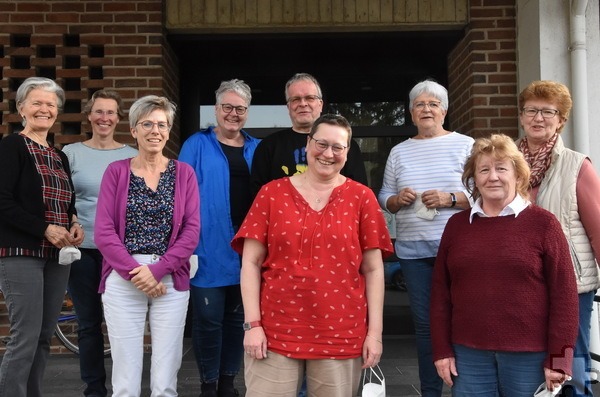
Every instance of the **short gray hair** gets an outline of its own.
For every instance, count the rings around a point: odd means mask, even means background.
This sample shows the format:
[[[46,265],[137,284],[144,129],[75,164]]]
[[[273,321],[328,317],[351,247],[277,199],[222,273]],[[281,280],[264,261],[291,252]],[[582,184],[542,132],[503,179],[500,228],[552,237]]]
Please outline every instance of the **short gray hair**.
[[[59,110],[62,110],[65,100],[65,94],[63,89],[54,81],[48,78],[42,77],[29,77],[19,87],[17,91],[15,100],[16,100],[17,109],[19,110],[31,91],[35,89],[41,89],[48,92],[53,93],[57,96],[58,101],[57,105]]]
[[[148,95],[137,100],[131,105],[129,113],[129,122],[131,128],[135,128],[141,118],[146,116],[156,110],[161,110],[165,112],[169,126],[173,125],[176,109],[176,105],[167,98],[154,95]]]
[[[250,87],[243,80],[235,79],[226,81],[222,81],[219,87],[215,92],[216,104],[221,104],[221,100],[223,95],[228,92],[232,92],[236,94],[242,98],[245,102],[246,106],[250,105],[252,97]]]
[[[412,109],[414,100],[421,95],[424,94],[430,95],[438,99],[441,103],[441,107],[446,111],[448,110],[449,102],[448,97],[448,93],[447,89],[438,83],[432,80],[425,80],[416,84],[412,89],[409,94],[409,109]]]
[[[307,81],[311,82],[316,86],[317,90],[317,94],[321,99],[323,98],[322,91],[320,85],[314,76],[307,73],[297,73],[290,78],[287,82],[285,86],[285,95],[286,103],[289,99],[288,94],[288,90],[291,85],[299,81]]]

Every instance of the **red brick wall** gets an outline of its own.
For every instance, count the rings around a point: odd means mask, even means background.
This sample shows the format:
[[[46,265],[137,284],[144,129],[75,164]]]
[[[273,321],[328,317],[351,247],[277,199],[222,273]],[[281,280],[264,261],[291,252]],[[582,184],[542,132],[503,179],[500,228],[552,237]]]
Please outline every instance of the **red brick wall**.
[[[15,113],[14,97],[17,87],[25,78],[36,75],[55,79],[66,91],[65,110],[52,130],[56,144],[72,142],[83,139],[89,127],[81,113],[84,104],[94,91],[101,88],[111,88],[116,90],[124,97],[126,109],[139,97],[149,94],[164,95],[177,103],[179,82],[176,60],[164,38],[163,23],[163,2],[159,0],[129,1],[91,1],[81,0],[49,1],[30,1],[23,0],[16,2],[0,2],[0,9],[0,71],[2,93],[0,134],[5,135],[19,128],[20,119]],[[179,150],[178,123],[176,123],[167,154],[174,158]],[[123,120],[118,129],[118,139],[124,142],[132,143],[127,120]]]
[[[450,102],[449,117],[452,129],[475,137],[486,136],[492,133],[503,133],[516,138],[518,134],[516,45],[516,0],[470,0],[470,21],[466,29],[465,37],[449,55],[449,90]]]

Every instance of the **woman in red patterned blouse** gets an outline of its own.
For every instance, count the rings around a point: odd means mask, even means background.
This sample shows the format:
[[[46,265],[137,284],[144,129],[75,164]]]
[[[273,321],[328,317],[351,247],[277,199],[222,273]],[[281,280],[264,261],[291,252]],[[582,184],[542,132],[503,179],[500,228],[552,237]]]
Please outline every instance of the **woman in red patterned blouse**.
[[[308,393],[328,397],[356,395],[361,369],[378,364],[382,351],[382,319],[384,290],[383,257],[392,253],[392,247],[386,224],[374,195],[369,188],[341,175],[340,170],[345,165],[352,129],[344,117],[336,115],[323,115],[315,122],[308,137],[306,150],[308,167],[305,173],[272,181],[261,189],[232,244],[242,256],[241,284],[245,315],[245,381],[248,395],[296,396],[306,369]]]

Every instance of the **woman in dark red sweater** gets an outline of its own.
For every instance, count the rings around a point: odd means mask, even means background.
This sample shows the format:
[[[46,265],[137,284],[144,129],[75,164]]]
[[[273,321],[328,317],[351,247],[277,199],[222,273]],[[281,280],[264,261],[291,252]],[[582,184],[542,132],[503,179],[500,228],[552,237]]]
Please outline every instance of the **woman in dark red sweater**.
[[[445,228],[435,266],[431,302],[431,323],[434,360],[439,375],[452,389],[453,395],[531,397],[542,381],[551,390],[566,380],[571,373],[572,353],[577,333],[577,292],[568,245],[557,219],[549,212],[528,202],[529,167],[511,139],[501,134],[476,140],[463,174],[463,182],[471,191],[476,202],[472,209],[453,215]]]

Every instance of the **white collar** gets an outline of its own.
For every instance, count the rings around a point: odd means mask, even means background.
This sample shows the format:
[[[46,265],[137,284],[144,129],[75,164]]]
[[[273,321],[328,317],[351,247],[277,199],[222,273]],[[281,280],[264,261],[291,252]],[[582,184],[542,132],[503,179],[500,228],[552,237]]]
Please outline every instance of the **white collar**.
[[[521,195],[517,194],[511,203],[508,204],[497,216],[503,216],[514,215],[516,217],[526,208],[531,204],[530,201],[525,199]],[[471,209],[469,221],[472,222],[474,215],[477,215],[481,217],[489,217],[483,210],[481,204],[483,198],[479,197],[474,204]]]

